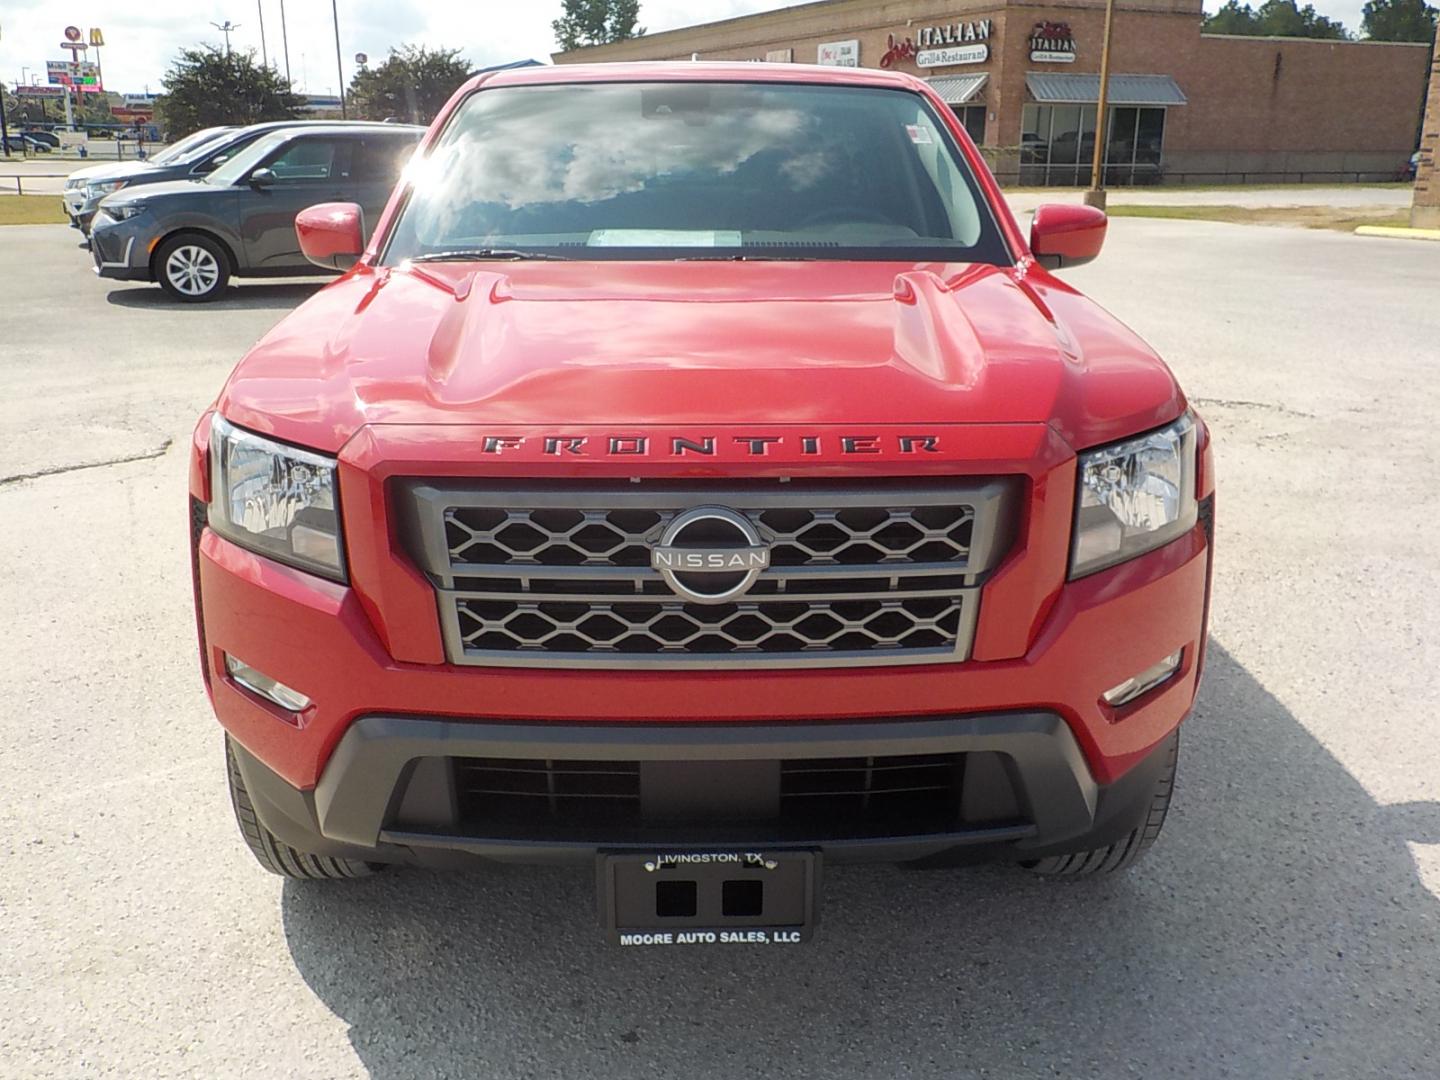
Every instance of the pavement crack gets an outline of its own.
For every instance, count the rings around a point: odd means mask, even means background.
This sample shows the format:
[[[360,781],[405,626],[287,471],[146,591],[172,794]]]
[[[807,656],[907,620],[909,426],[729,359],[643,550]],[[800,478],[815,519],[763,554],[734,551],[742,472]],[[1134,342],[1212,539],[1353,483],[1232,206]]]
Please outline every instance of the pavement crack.
[[[1222,407],[1245,408],[1264,410],[1307,419],[1316,419],[1314,414],[1294,409],[1278,404],[1237,399],[1231,399],[1198,397],[1191,400],[1195,403],[1201,405],[1212,405]]]
[[[172,447],[173,439],[167,437],[156,449],[136,454],[120,456],[99,461],[72,465],[57,466],[32,472],[0,477],[0,487],[31,480],[44,478],[62,474],[155,459],[163,456]]]

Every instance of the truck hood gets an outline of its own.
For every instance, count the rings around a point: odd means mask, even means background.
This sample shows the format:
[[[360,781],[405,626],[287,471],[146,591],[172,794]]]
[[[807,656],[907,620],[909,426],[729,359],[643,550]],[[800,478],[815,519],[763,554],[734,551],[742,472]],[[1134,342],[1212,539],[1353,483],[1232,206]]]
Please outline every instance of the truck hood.
[[[597,425],[629,429],[711,424],[907,425],[1048,423],[1074,447],[1097,444],[1167,422],[1185,405],[1170,371],[1135,335],[1107,313],[1037,267],[863,262],[695,262],[596,262],[436,263],[391,269],[359,267],[314,296],[261,339],[235,370],[217,405],[232,422],[333,453],[366,424]]]

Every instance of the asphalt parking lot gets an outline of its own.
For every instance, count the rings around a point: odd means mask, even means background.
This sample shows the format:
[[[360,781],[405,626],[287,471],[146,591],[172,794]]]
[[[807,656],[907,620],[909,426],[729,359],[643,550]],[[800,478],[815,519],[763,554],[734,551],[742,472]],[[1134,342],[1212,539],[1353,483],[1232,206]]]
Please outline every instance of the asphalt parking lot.
[[[64,226],[0,229],[0,897],[0,1077],[578,1077],[1436,1077],[1440,1063],[1440,743],[1434,717],[1440,681],[1440,431],[1440,250],[1433,244],[1201,222],[1116,219],[1102,260],[1069,276],[1166,354],[1216,433],[1220,491],[1213,643],[1200,707],[1184,732],[1177,800],[1161,844],[1129,875],[1094,883],[1045,882],[1011,869],[915,873],[878,869],[832,870],[816,942],[799,950],[613,950],[599,941],[588,873],[524,868],[451,876],[406,871],[337,887],[285,882],[262,873],[240,842],[226,801],[220,740],[197,674],[187,561],[184,440],[244,347],[317,287],[313,282],[242,284],[227,304],[186,308],[151,287],[97,280]]]

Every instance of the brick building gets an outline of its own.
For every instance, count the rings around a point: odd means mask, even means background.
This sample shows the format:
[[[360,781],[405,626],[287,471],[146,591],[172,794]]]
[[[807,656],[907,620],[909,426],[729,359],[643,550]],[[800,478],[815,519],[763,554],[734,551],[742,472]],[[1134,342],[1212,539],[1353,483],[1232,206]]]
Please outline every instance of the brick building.
[[[1203,35],[1201,0],[1117,0],[1112,50],[1107,175],[1109,183],[1146,183],[1169,180],[1322,180],[1395,179],[1414,150],[1425,93],[1428,45]],[[956,112],[1005,182],[1087,184],[1093,150],[1105,0],[822,0],[799,6],[555,54],[556,63],[643,60],[747,60],[892,68],[928,78]]]
[[[1411,213],[1411,226],[1418,228],[1440,229],[1440,39],[1437,39],[1431,71],[1427,111],[1425,117]]]

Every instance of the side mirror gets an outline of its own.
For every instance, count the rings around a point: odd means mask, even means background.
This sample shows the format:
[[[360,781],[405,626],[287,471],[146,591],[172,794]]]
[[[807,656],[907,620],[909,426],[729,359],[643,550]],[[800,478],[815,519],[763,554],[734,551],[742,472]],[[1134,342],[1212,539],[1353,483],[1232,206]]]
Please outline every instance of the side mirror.
[[[1030,249],[1037,262],[1048,269],[1067,268],[1080,265],[1096,258],[1102,248],[1108,225],[1107,215],[1097,208],[1084,205],[1048,204],[1037,208],[1033,216],[1030,235]]]
[[[264,188],[273,185],[277,180],[276,174],[269,168],[262,167],[254,170],[249,177],[249,183],[256,188]]]
[[[347,270],[357,262],[364,249],[361,206],[354,203],[333,202],[311,206],[300,212],[295,219],[295,228],[301,251],[310,262],[327,269]]]

